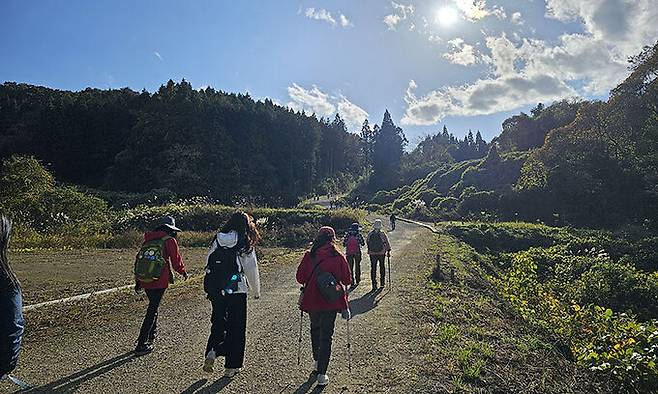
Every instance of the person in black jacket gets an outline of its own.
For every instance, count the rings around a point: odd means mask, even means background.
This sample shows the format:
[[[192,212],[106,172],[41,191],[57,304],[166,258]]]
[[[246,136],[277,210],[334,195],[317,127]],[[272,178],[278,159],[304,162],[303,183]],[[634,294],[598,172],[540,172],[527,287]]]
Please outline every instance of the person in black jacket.
[[[16,367],[21,346],[22,337],[24,330],[24,322],[22,312],[22,296],[20,284],[10,267],[8,262],[7,253],[12,224],[10,220],[3,215],[0,215],[0,377],[4,377],[14,370]]]

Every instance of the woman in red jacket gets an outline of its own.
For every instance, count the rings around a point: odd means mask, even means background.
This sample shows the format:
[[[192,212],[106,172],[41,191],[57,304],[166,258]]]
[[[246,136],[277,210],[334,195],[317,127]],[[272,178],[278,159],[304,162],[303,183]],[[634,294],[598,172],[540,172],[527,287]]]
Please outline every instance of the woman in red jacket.
[[[173,277],[172,268],[187,280],[187,273],[181,256],[176,238],[177,233],[181,231],[176,225],[173,217],[167,215],[155,230],[144,234],[144,241],[146,242],[158,239],[164,239],[164,247],[163,256],[165,260],[165,264],[158,279],[148,282],[137,280],[135,290],[138,291],[142,288],[145,290],[149,303],[143,323],[141,327],[135,351],[137,355],[147,354],[153,350],[153,344],[157,334],[157,328],[158,308],[164,293],[170,283],[174,283]]]
[[[328,368],[336,316],[339,311],[348,310],[348,299],[346,287],[351,285],[351,274],[345,256],[339,252],[336,246],[336,235],[333,227],[321,227],[310,251],[306,252],[297,270],[296,278],[298,282],[304,286],[304,291],[300,306],[302,311],[309,313],[311,324],[311,337],[313,357],[315,361],[315,370],[318,374],[317,379],[318,386],[328,385],[329,379],[326,373]],[[344,292],[342,296],[332,303],[327,302],[320,293],[317,284],[316,278],[319,271],[331,273],[337,281],[342,284]]]

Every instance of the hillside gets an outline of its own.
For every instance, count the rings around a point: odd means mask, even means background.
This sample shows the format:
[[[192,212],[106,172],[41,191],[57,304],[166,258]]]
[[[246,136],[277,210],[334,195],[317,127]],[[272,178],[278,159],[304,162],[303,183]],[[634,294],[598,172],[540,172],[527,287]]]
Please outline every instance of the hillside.
[[[627,223],[658,229],[658,80],[658,43],[631,59],[631,75],[612,91],[609,101],[559,101],[547,107],[539,103],[530,116],[522,113],[503,122],[502,133],[489,144],[489,150],[485,158],[459,161],[446,154],[446,145],[438,138],[428,139],[417,148],[429,152],[444,152],[433,156],[443,158],[433,162],[433,171],[394,188],[368,193],[358,189],[347,201],[364,201],[372,209],[394,211],[424,219],[491,218],[508,220],[542,221],[549,224],[600,227],[618,227]],[[415,150],[406,156],[412,159],[423,155]]]
[[[117,197],[110,192],[146,193],[170,200],[195,196],[205,196],[225,204],[240,201],[281,206],[297,203],[300,197],[313,192],[323,180],[347,173],[357,177],[362,169],[358,138],[347,131],[344,123],[338,115],[334,120],[323,119],[274,104],[271,100],[255,101],[249,95],[225,93],[208,88],[196,91],[186,80],[176,83],[171,80],[154,93],[133,91],[129,89],[112,90],[88,89],[78,92],[65,91],[9,82],[0,85],[0,160],[16,155],[30,155],[47,164],[58,181],[103,190],[102,197]]]

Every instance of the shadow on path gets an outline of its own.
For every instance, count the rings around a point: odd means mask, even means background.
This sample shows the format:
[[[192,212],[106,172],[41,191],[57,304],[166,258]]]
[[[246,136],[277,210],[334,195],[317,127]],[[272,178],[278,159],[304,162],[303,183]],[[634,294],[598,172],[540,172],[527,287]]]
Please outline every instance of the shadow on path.
[[[310,373],[308,379],[299,386],[294,392],[294,394],[307,394],[315,382],[316,380],[317,375],[314,373]],[[325,386],[316,386],[316,388],[310,393],[317,393],[322,392]]]
[[[79,386],[85,382],[95,378],[104,374],[133,360],[135,357],[134,353],[130,351],[75,373],[48,384],[30,389],[25,391],[31,393],[37,392],[60,393],[71,393],[77,390]]]
[[[384,288],[378,288],[377,290],[368,292],[357,299],[351,300],[349,302],[350,309],[352,318],[360,314],[364,314],[375,308],[381,300],[387,293],[384,293],[381,297],[377,298],[382,292]]]
[[[209,380],[204,378],[197,381],[188,387],[188,388],[181,392],[181,394],[193,394],[202,387],[208,382],[208,381]]]
[[[226,377],[222,377],[209,386],[202,389],[196,392],[198,394],[205,394],[218,393],[230,384],[231,379]],[[197,382],[191,386],[186,390],[190,390],[194,386],[206,379],[202,379],[201,381]],[[194,393],[194,391],[185,391],[188,393]]]

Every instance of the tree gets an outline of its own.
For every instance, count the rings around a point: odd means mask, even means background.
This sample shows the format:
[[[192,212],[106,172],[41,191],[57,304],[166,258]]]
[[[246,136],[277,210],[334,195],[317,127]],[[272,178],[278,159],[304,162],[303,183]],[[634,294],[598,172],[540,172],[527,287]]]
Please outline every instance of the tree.
[[[386,110],[383,119],[382,124],[378,132],[375,136],[373,147],[373,175],[372,182],[378,187],[394,185],[398,182],[401,165],[401,161],[404,153],[404,148],[408,141],[407,141],[401,128],[395,125],[388,110]]]
[[[372,165],[373,148],[374,142],[374,132],[370,127],[368,119],[365,119],[362,126],[360,135],[361,149],[363,153],[365,167],[367,172],[368,174]]]

